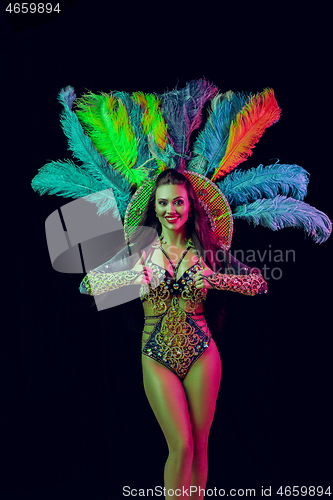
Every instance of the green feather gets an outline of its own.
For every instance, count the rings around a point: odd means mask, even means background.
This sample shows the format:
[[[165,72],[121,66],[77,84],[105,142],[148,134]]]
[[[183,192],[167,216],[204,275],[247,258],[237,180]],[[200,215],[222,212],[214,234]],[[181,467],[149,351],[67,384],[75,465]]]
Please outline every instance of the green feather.
[[[75,101],[77,109],[76,114],[82,125],[91,139],[97,150],[133,185],[139,186],[146,180],[148,173],[144,167],[132,168],[137,163],[137,140],[127,112],[126,106],[121,101],[111,94],[104,94],[98,95],[90,93]]]

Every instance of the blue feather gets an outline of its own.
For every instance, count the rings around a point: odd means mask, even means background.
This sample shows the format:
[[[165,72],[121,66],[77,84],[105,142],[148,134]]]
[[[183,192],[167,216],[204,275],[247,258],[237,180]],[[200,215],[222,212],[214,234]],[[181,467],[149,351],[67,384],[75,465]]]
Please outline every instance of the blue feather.
[[[231,206],[236,206],[252,202],[259,198],[274,198],[277,194],[288,195],[299,200],[303,200],[306,195],[310,174],[304,169],[296,165],[291,165],[281,164],[277,163],[265,167],[262,165],[245,171],[237,170],[227,175],[223,181],[216,183],[226,197]]]
[[[180,171],[185,170],[185,159],[188,155],[189,141],[191,133],[201,125],[201,112],[204,105],[207,101],[215,95],[218,90],[215,86],[203,79],[189,81],[185,87],[179,90],[175,90],[165,93],[160,96],[162,113],[168,128],[168,134],[176,154],[176,169]]]
[[[259,224],[274,231],[288,227],[292,227],[303,228],[313,239],[317,243],[322,243],[326,241],[330,235],[332,230],[332,223],[326,214],[307,204],[301,201],[279,195],[272,199],[260,199],[248,205],[238,206],[233,213],[234,219],[244,219],[257,225]]]
[[[70,111],[72,110],[72,106],[74,101],[76,98],[76,96],[74,88],[70,86],[65,87],[67,88],[62,89],[60,90],[58,98],[65,108],[67,106]]]
[[[234,93],[230,91],[226,93],[217,95],[212,101],[210,113],[204,128],[197,137],[193,147],[193,157],[187,169],[195,171],[206,176],[209,172],[213,172],[219,165],[225,154],[228,142],[231,123],[235,120],[238,113],[248,101],[250,96],[243,93]]]
[[[89,175],[100,181],[103,190],[111,188],[117,201],[119,213],[124,216],[127,206],[131,197],[131,191],[129,182],[107,162],[107,160],[96,150],[89,137],[84,131],[75,113],[71,110],[73,102],[76,96],[72,87],[67,87],[59,92],[59,101],[63,104],[64,108],[60,118],[62,128],[68,140],[68,146],[75,158],[82,162],[81,172],[85,169]],[[105,213],[102,209],[99,213]]]

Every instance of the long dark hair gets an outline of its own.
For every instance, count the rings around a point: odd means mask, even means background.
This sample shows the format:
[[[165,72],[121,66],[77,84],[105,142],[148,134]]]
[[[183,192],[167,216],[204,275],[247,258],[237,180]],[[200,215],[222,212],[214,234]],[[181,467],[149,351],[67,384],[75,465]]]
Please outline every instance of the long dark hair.
[[[207,264],[215,271],[221,266],[221,261],[217,259],[221,249],[217,244],[210,230],[210,224],[206,213],[201,205],[197,196],[189,180],[181,173],[173,169],[166,169],[158,176],[143,214],[137,232],[130,238],[136,242],[135,249],[146,247],[153,242],[155,238],[151,236],[146,237],[142,246],[144,236],[140,229],[142,226],[154,228],[160,237],[162,231],[162,227],[156,215],[155,208],[155,200],[157,188],[163,185],[184,185],[187,191],[191,209],[191,214],[186,223],[186,230],[187,234],[191,239],[199,257],[203,257]]]

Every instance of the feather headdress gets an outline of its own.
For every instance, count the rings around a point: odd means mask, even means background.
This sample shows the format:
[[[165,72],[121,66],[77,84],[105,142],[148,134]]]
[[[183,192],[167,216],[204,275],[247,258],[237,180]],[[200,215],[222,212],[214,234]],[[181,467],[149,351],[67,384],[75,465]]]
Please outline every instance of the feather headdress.
[[[218,94],[218,88],[204,79],[190,81],[183,89],[173,90],[160,95],[137,92],[130,94],[118,91],[108,94],[94,94],[90,92],[77,100],[73,87],[60,90],[59,99],[64,108],[61,117],[61,125],[68,140],[68,146],[74,158],[82,164],[77,166],[72,160],[52,161],[42,167],[32,181],[32,188],[41,194],[53,194],[75,198],[85,196],[98,207],[98,214],[113,212],[124,218],[134,193],[146,185],[152,186],[152,178],[166,168],[174,168],[181,172],[192,174],[199,187],[197,193],[211,223],[212,229],[227,216],[231,217],[230,206],[223,215],[219,206],[211,210],[213,199],[208,205],[205,197],[215,185],[217,196],[224,194],[224,205],[229,203],[233,208],[233,219],[242,218],[255,224],[260,224],[273,230],[291,226],[303,228],[318,243],[325,241],[331,233],[332,225],[330,219],[322,212],[302,201],[306,195],[309,175],[302,167],[277,163],[265,167],[261,165],[246,171],[233,170],[250,156],[255,145],[268,127],[277,121],[281,113],[271,88],[255,95],[229,92]],[[191,155],[190,140],[192,132],[201,125],[203,105],[211,100],[206,124],[194,142]],[[71,110],[74,102],[76,111]],[[137,207],[136,213],[143,209]]]

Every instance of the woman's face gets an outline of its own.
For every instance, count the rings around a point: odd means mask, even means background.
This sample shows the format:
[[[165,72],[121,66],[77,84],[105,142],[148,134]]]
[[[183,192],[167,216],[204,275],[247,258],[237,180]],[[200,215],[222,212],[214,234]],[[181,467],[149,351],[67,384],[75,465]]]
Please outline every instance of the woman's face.
[[[169,229],[176,230],[183,226],[188,219],[190,204],[187,191],[184,185],[176,185],[168,184],[157,187],[155,201],[155,206],[157,217],[162,225],[163,226]]]

